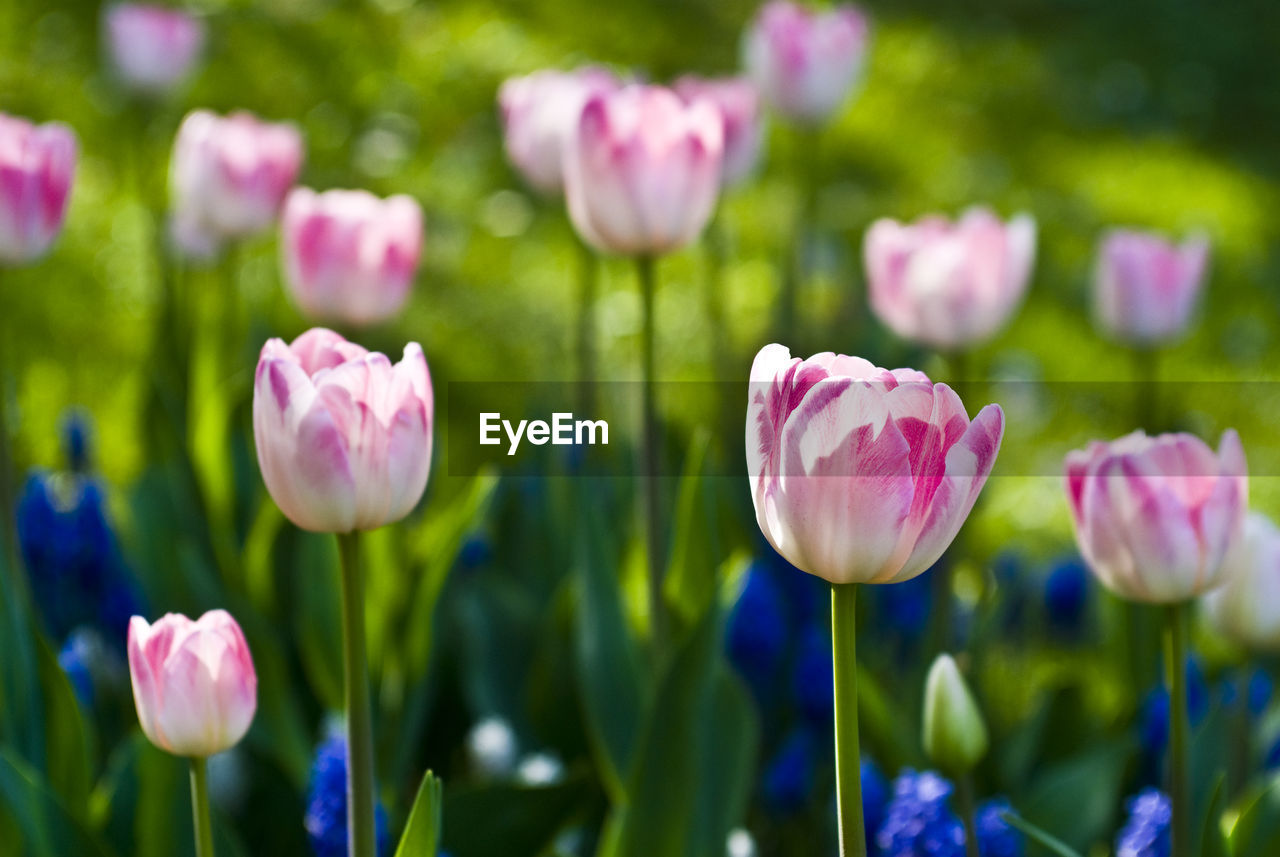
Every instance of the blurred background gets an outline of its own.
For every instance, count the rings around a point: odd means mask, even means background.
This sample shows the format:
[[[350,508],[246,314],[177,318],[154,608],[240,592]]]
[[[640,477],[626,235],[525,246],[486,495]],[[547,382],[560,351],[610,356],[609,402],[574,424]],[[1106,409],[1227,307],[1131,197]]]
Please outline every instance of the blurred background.
[[[864,751],[884,778],[927,766],[918,740],[924,673],[937,650],[960,651],[994,739],[976,783],[980,799],[1008,795],[1020,813],[1088,854],[1108,854],[1125,816],[1124,796],[1158,782],[1167,726],[1155,645],[1133,645],[1135,619],[1095,585],[1076,556],[1058,471],[1063,450],[1134,428],[1125,411],[1060,407],[1049,384],[1005,402],[997,382],[1134,382],[1143,367],[1093,329],[1088,294],[1099,233],[1117,224],[1211,237],[1211,273],[1192,334],[1161,353],[1158,370],[1167,423],[1215,440],[1226,425],[1238,427],[1253,465],[1252,504],[1279,513],[1272,410],[1233,388],[1223,411],[1183,404],[1183,382],[1274,381],[1280,353],[1280,7],[1268,2],[990,0],[979,4],[876,1],[863,91],[820,132],[772,123],[759,176],[724,195],[713,228],[719,250],[699,244],[661,261],[657,309],[659,379],[716,383],[716,396],[671,394],[663,404],[671,556],[666,585],[680,643],[669,662],[651,656],[625,425],[614,448],[565,479],[531,466],[452,472],[442,430],[426,499],[410,521],[366,540],[380,781],[390,829],[399,831],[424,769],[445,780],[444,846],[454,856],[597,853],[602,830],[622,831],[623,853],[717,855],[726,841],[763,855],[834,853],[829,635],[823,586],[785,564],[757,533],[741,462],[746,382],[752,356],[770,339],[782,273],[798,251],[808,275],[793,354],[830,349],[975,385],[964,397],[971,414],[991,399],[1007,406],[1012,462],[1002,461],[941,572],[867,594],[861,603]],[[42,264],[0,270],[0,305],[18,373],[14,397],[18,468],[63,476],[36,484],[23,537],[39,640],[40,758],[0,754],[0,833],[35,854],[183,855],[191,848],[184,770],[138,734],[121,654],[126,616],[228,607],[246,628],[261,678],[259,718],[245,743],[213,766],[221,853],[313,854],[306,827],[323,809],[323,752],[341,697],[335,550],[329,539],[296,531],[271,504],[258,475],[246,410],[258,348],[268,336],[294,337],[308,326],[283,292],[275,235],[243,243],[212,266],[179,270],[163,263],[167,155],[182,115],[198,106],[296,122],[307,142],[301,184],[412,194],[426,209],[425,258],[407,312],[360,340],[395,355],[409,339],[425,347],[444,427],[450,382],[572,381],[579,249],[560,207],[532,195],[507,163],[494,95],[507,76],[595,61],[662,82],[684,73],[734,73],[753,2],[454,2],[285,0],[189,4],[208,21],[205,65],[181,93],[159,104],[133,101],[111,77],[101,50],[98,2],[7,0],[0,9],[0,111],[73,126],[82,150],[64,236]],[[974,202],[1033,214],[1040,226],[1036,266],[1026,302],[1002,335],[968,355],[964,366],[896,339],[868,314],[861,237],[874,218],[958,212]],[[1196,758],[1208,769],[1229,758],[1233,796],[1261,794],[1280,721],[1270,703],[1270,670],[1198,629]],[[153,455],[165,278],[195,309],[184,448]],[[637,380],[641,305],[631,264],[605,260],[597,305],[600,380]],[[806,174],[819,188],[808,229],[793,241]],[[543,416],[534,384],[526,401],[502,406]],[[459,385],[461,407],[481,388]]]

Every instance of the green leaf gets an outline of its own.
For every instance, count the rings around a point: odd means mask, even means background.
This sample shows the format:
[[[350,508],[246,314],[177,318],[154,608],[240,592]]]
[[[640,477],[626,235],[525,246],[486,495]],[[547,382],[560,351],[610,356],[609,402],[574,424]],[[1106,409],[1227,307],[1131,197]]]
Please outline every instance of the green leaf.
[[[606,852],[622,857],[669,857],[699,853],[698,808],[703,776],[700,742],[701,728],[707,724],[720,632],[718,610],[710,609],[669,661],[646,716],[628,782],[626,803],[615,805],[605,840]]]
[[[497,474],[485,472],[473,478],[463,497],[447,504],[434,503],[417,528],[409,536],[411,559],[422,566],[416,591],[412,596],[402,632],[407,680],[415,681],[426,672],[430,659],[435,606],[441,589],[467,537],[486,513],[498,484]]]
[[[668,568],[664,584],[664,597],[687,628],[692,626],[707,610],[717,591],[717,574],[721,553],[718,544],[713,502],[703,477],[703,471],[709,445],[709,434],[700,430],[691,441],[678,491],[673,519],[676,523]]]
[[[589,792],[581,781],[569,781],[558,785],[535,787],[507,783],[464,788],[452,788],[445,794],[443,806],[443,847],[448,851],[472,857],[511,857],[515,855],[535,855],[544,851],[579,809]]]
[[[1014,813],[1002,811],[1001,816],[1006,823],[1023,833],[1056,857],[1083,857],[1079,853],[1048,833]]]
[[[403,834],[396,852],[396,857],[435,857],[438,850],[441,832],[443,801],[443,788],[441,780],[429,771],[423,777]]]
[[[15,754],[11,748],[4,747],[0,749],[0,803],[11,815],[30,853],[38,857],[63,857],[74,854],[78,857],[107,857],[108,853],[99,841],[90,834],[80,816],[70,811],[45,780],[29,765]],[[7,841],[4,845],[6,854],[22,854],[22,846]]]
[[[1270,857],[1280,853],[1280,776],[1274,776],[1251,797],[1247,799],[1228,837],[1232,857]]]
[[[44,722],[47,744],[47,774],[51,787],[80,812],[86,807],[92,783],[92,768],[95,742],[90,723],[84,716],[68,677],[46,642],[39,639],[37,646],[41,686],[46,705]]]
[[[576,613],[576,660],[580,693],[587,716],[589,735],[604,782],[614,801],[622,800],[625,789],[622,781],[630,767],[643,707],[644,687],[639,654],[625,618],[616,558],[604,543],[603,530],[594,509],[583,494],[579,494],[581,512],[574,572],[578,591],[578,609]]]
[[[1096,745],[1081,755],[1050,766],[1031,783],[1020,806],[1023,816],[1078,849],[1086,849],[1099,839],[1108,838],[1113,829],[1114,813],[1119,802],[1123,776],[1133,750],[1131,743],[1124,741],[1113,741]]]
[[[20,755],[38,766],[43,765],[45,746],[42,697],[37,653],[34,642],[37,637],[29,602],[25,576],[21,565],[10,568],[6,559],[8,551],[0,549],[0,632],[0,650],[3,654],[3,668],[0,673],[0,735],[19,749]]]
[[[1225,773],[1220,772],[1214,779],[1206,812],[1200,826],[1200,835],[1201,847],[1197,853],[1202,857],[1226,857],[1226,841],[1223,835],[1220,823],[1225,797]]]
[[[721,854],[729,832],[744,819],[755,778],[760,728],[753,701],[734,673],[722,666],[716,677],[708,714],[702,718],[702,745],[704,750],[696,816],[699,832],[695,854]]]

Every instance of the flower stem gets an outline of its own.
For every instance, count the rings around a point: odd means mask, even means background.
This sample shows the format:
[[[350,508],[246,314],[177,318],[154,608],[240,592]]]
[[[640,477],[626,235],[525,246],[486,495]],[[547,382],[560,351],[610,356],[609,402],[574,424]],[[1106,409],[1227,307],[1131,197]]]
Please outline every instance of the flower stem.
[[[376,857],[376,848],[371,709],[364,620],[364,586],[360,564],[358,531],[338,535],[342,573],[343,656],[348,759],[347,798],[349,856],[354,857]]]
[[[961,815],[965,829],[966,857],[980,857],[976,823],[976,803],[974,793],[973,776],[967,772],[957,778],[957,795],[959,802]]]
[[[582,240],[575,238],[579,253],[579,298],[576,351],[577,365],[577,381],[579,385],[579,406],[585,414],[591,414],[595,409],[595,374],[596,354],[594,314],[598,288],[599,261],[593,250]]]
[[[1172,809],[1172,842],[1171,857],[1191,857],[1192,851],[1190,841],[1189,748],[1189,725],[1187,701],[1186,662],[1188,644],[1185,603],[1170,604],[1165,610],[1166,628],[1165,636],[1166,678],[1169,686],[1170,702],[1170,723],[1168,769],[1169,791]]]
[[[208,794],[207,775],[207,758],[195,757],[190,759],[191,794],[196,852],[196,857],[213,857],[214,853],[213,837]]]
[[[840,851],[841,857],[866,857],[866,844],[862,806],[857,696],[856,627],[856,584],[835,584],[832,588],[832,627],[835,694],[835,742]]]
[[[641,256],[636,259],[643,309],[642,342],[643,412],[642,451],[642,485],[647,543],[650,621],[655,648],[660,652],[665,639],[666,627],[662,601],[663,561],[658,474],[658,436],[655,383],[655,315],[654,310],[656,283],[654,257]]]

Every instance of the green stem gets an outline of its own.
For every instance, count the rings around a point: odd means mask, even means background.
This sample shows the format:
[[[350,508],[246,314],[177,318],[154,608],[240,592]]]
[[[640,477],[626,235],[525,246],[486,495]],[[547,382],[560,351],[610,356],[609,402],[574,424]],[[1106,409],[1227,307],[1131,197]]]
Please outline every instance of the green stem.
[[[1136,390],[1135,401],[1137,426],[1150,434],[1158,433],[1161,429],[1158,381],[1159,374],[1158,351],[1153,347],[1138,347],[1133,350]]]
[[[1165,607],[1165,636],[1166,674],[1170,696],[1170,722],[1168,768],[1169,791],[1172,809],[1172,842],[1171,857],[1191,857],[1192,851],[1190,840],[1189,743],[1189,724],[1187,703],[1186,662],[1188,643],[1187,637],[1186,604],[1177,603]]]
[[[598,281],[599,261],[595,253],[584,241],[575,238],[580,257],[579,290],[579,301],[577,325],[577,379],[579,386],[579,403],[584,414],[592,414],[595,409],[595,375],[596,353],[594,316]]]
[[[348,773],[347,784],[349,857],[376,857],[375,818],[371,708],[364,619],[364,587],[359,555],[359,532],[338,534],[342,574],[343,657],[348,754]]]
[[[212,828],[208,795],[207,772],[207,759],[200,757],[190,758],[191,795],[196,852],[196,857],[213,857],[214,851]]]
[[[655,381],[655,293],[656,289],[655,260],[649,256],[639,256],[637,262],[643,312],[642,338],[643,418],[642,441],[642,482],[648,561],[648,590],[652,635],[656,650],[660,651],[664,643],[666,630],[665,613],[662,602],[663,560],[658,473],[658,435]]]
[[[976,826],[976,805],[972,773],[966,773],[957,778],[957,795],[965,830],[966,857],[980,857]]]
[[[857,696],[856,627],[856,584],[834,584],[832,588],[832,625],[835,696],[835,743],[840,852],[841,857],[866,857],[866,843],[862,806]]]

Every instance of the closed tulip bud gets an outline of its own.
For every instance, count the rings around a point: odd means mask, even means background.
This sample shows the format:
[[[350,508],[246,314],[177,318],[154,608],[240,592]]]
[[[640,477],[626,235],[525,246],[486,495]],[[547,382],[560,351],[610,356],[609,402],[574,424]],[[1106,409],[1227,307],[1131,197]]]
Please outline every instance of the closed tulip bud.
[[[240,627],[226,611],[214,609],[195,621],[178,614],[168,614],[152,625],[140,616],[133,616],[128,630],[128,657],[136,707],[142,730],[153,744],[169,753],[186,757],[206,757],[228,750],[242,740],[252,721],[257,707],[257,679],[250,652]]]
[[[585,103],[573,141],[566,152],[565,179],[570,218],[580,235],[597,250],[628,255],[654,255],[676,250],[696,239],[710,218],[718,196],[723,147],[721,114],[711,102],[701,99],[687,106],[670,90],[656,86],[632,85],[612,93],[595,95]]]
[[[771,545],[794,566],[833,583],[891,583],[909,579],[928,569],[948,547],[971,510],[994,465],[1004,430],[1004,414],[998,405],[987,405],[971,423],[958,395],[944,383],[933,384],[923,373],[911,369],[884,370],[861,358],[823,353],[806,360],[794,359],[785,347],[774,344],[761,349],[752,367],[746,430],[747,463],[758,524]]]
[[[1110,443],[1094,442],[1087,449],[1069,452],[1065,464],[1067,493],[1078,545],[1088,565],[1102,583],[1122,598],[1153,603],[1175,603],[1190,599],[1216,586],[1221,581],[1224,556],[1242,531],[1247,505],[1247,466],[1238,435],[1230,429],[1223,434],[1216,454],[1199,439],[1187,434],[1168,434],[1150,437],[1140,430]]]
[[[401,194],[382,200],[365,191],[332,190],[320,194],[308,188],[295,188],[287,198],[282,219],[282,251],[285,279],[297,304],[308,317],[364,325],[392,318],[404,305],[417,270],[423,243],[422,211],[416,200]]]
[[[135,3],[119,3],[109,7],[105,13],[104,28],[105,46],[116,74],[130,88],[149,94],[163,94],[175,88],[186,80],[199,58],[205,41],[204,25],[199,19],[179,9],[169,7]]]
[[[498,97],[508,158],[533,188],[548,196],[559,196],[563,191],[563,170],[565,151],[576,131],[583,107],[590,96],[614,91],[621,86],[620,81],[606,69],[588,66],[572,71],[545,70],[506,80],[500,88]]]
[[[1122,341],[1137,345],[1153,345],[1176,339],[1186,331],[1204,282],[1209,250],[1208,240],[1202,235],[1193,236],[1180,245],[1176,245],[1155,234],[1116,229],[1106,235],[1100,246],[1094,283],[1095,314],[1099,325],[1110,335]]]
[[[258,460],[269,493],[286,516],[304,530],[341,533],[372,529],[400,520],[414,508],[425,490],[431,457],[433,413],[432,389],[427,363],[417,342],[405,346],[403,359],[393,366],[384,354],[371,353],[331,331],[315,327],[288,344],[273,338],[263,346],[256,373],[253,406],[254,430]]]
[[[844,104],[861,75],[868,48],[869,24],[863,12],[853,5],[840,5],[825,11],[812,10],[787,0],[774,0],[763,6],[744,38],[743,51],[744,66],[764,97],[777,112],[797,122],[818,123],[826,120]]]
[[[59,123],[33,124],[27,120],[0,113],[0,264],[27,264],[43,256],[62,229],[74,176],[77,156],[76,139],[71,129]]]
[[[302,140],[294,125],[264,122],[243,111],[223,117],[200,109],[189,114],[182,123],[176,139],[171,166],[173,205],[177,221],[210,237],[223,240],[247,237],[266,230],[275,222],[286,194],[297,178],[303,156]]]
[[[1211,622],[1221,633],[1242,645],[1260,651],[1280,651],[1280,530],[1267,516],[1254,512],[1247,516],[1243,536],[1233,544],[1224,561],[1223,584],[1204,597],[1205,610]]]
[[[946,772],[954,776],[960,776],[971,771],[987,752],[989,742],[987,730],[981,712],[954,660],[949,654],[941,654],[934,662],[927,676],[923,728],[923,746],[928,757]]]
[[[675,81],[674,90],[689,105],[699,99],[706,99],[716,106],[721,115],[724,151],[722,165],[722,181],[725,186],[738,184],[754,172],[759,162],[764,136],[764,121],[761,111],[759,95],[754,85],[745,78],[704,79],[694,76],[685,76]]]
[[[939,216],[928,216],[911,225],[884,218],[871,225],[863,244],[871,307],[879,320],[902,338],[943,350],[978,346],[1000,330],[1020,303],[1027,289],[1035,253],[1036,227],[1032,217],[1020,214],[1005,224],[986,208],[971,208],[955,224]]]

